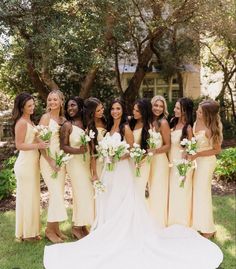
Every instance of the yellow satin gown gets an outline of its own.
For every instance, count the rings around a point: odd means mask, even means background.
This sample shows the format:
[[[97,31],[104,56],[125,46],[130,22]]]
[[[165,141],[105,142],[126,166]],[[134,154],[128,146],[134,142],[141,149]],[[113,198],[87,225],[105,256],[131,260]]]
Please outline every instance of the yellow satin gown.
[[[159,154],[155,154],[152,158],[150,174],[149,181],[149,206],[151,214],[159,227],[166,227],[167,225],[168,202],[168,198],[169,176],[169,163],[166,152]],[[162,136],[160,134],[160,140],[161,138],[160,144],[158,148],[162,146],[163,144]]]
[[[179,187],[179,175],[176,166],[174,166],[170,169],[169,186],[169,197],[168,220],[168,226],[175,224],[180,224],[188,227],[191,226],[192,216],[192,170],[189,170],[186,177],[185,183],[183,188]],[[182,160],[182,152],[180,152],[184,149],[180,146],[180,140],[182,133],[182,129],[178,130],[171,130],[171,148],[169,154],[169,159],[171,164],[173,164],[175,160]]]
[[[56,179],[51,177],[53,170],[48,163],[45,158],[41,155],[40,160],[40,168],[42,176],[47,186],[49,193],[49,201],[47,221],[50,222],[58,222],[63,221],[67,219],[67,214],[64,201],[64,196],[65,174],[65,166],[61,167]],[[55,153],[60,151],[59,132],[59,127],[58,123],[54,120],[50,118],[49,125],[49,129],[53,130],[52,136],[50,140],[50,147],[49,145],[50,155],[55,159]]]
[[[141,176],[139,177],[135,176],[135,186],[139,193],[141,198],[145,199],[145,194],[146,186],[148,182],[150,171],[150,162],[149,164],[147,160],[145,157],[142,161],[140,169],[140,172]],[[141,136],[142,128],[138,128],[140,129],[133,130],[134,139],[134,143],[141,145]],[[135,175],[135,170],[134,172]],[[133,168],[135,169],[135,167]]]
[[[82,226],[91,225],[94,220],[94,192],[93,187],[91,182],[90,163],[90,158],[89,153],[85,153],[85,162],[83,158],[83,154],[74,154],[72,159],[66,164],[66,170],[71,180],[72,187],[73,203],[73,213],[72,220],[75,226]],[[74,148],[78,148],[81,146],[80,141],[80,137],[83,130],[75,125],[72,125],[72,131],[70,135],[69,140],[70,146]]]
[[[17,182],[16,197],[16,219],[15,234],[16,238],[26,238],[35,237],[40,234],[40,182],[39,159],[39,153],[36,149],[34,150],[29,150],[25,151],[21,150],[17,159],[15,163],[14,170],[16,177]],[[24,143],[30,144],[34,143],[36,132],[34,128],[31,124],[27,123],[27,129]]]
[[[193,181],[193,222],[192,226],[194,229],[203,233],[212,233],[216,230],[214,225],[212,204],[211,185],[214,170],[216,166],[216,159],[215,155],[211,155],[213,156],[199,157],[196,160],[197,166],[194,172]],[[207,138],[204,129],[197,132],[195,130],[195,124],[193,128],[194,135],[197,141],[197,151],[199,152],[211,149],[213,148],[212,141],[211,139]]]
[[[98,160],[97,158],[96,161],[96,167],[98,178],[100,179],[104,165],[104,163],[103,162]],[[97,127],[98,134],[97,136],[97,140],[98,142],[102,140],[104,137],[107,131],[105,128],[101,127]]]

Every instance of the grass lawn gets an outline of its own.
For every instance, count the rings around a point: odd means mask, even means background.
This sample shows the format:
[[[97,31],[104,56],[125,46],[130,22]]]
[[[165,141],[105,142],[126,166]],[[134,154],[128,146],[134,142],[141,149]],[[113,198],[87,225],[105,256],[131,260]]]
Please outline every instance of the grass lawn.
[[[42,265],[44,245],[51,243],[44,239],[36,243],[25,242],[21,243],[15,242],[14,237],[14,211],[9,211],[4,213],[0,212],[0,269],[43,269],[43,263]],[[214,213],[216,224],[217,234],[214,242],[220,246],[224,253],[224,260],[219,269],[236,269],[236,260],[235,256],[236,250],[236,244],[235,239],[236,233],[235,229],[236,225],[235,210],[235,197],[231,194],[226,196],[213,196],[214,208]],[[66,234],[70,235],[70,222],[65,222],[61,227]],[[44,232],[46,219],[45,212],[42,213],[42,235]]]

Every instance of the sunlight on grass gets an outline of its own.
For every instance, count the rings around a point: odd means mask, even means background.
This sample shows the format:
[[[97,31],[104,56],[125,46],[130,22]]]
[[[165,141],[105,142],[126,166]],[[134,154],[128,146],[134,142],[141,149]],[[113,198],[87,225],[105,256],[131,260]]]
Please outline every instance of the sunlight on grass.
[[[44,246],[52,243],[44,239],[39,242],[35,243],[24,242],[20,243],[15,241],[14,236],[15,211],[9,211],[4,213],[0,213],[0,265],[0,269],[13,269],[14,267],[20,269],[43,269],[43,256]],[[235,229],[236,225],[235,214],[235,200],[234,196],[231,195],[227,196],[213,196],[214,208],[214,214],[216,223],[217,233],[216,237],[213,241],[221,248],[224,253],[224,260],[219,269],[236,269],[236,263],[235,257],[236,249],[235,238],[236,234]],[[63,232],[71,238],[71,221],[66,221],[61,226]],[[42,235],[44,235],[46,220],[46,212],[43,210],[41,219],[42,221]],[[71,209],[68,210],[69,216],[69,220],[71,220]],[[72,242],[72,239],[67,240]]]

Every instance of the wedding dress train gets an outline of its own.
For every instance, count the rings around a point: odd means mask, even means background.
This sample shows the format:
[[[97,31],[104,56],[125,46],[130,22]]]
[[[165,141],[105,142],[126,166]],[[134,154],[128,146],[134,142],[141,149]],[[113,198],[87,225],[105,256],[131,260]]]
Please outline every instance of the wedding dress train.
[[[150,217],[146,209],[146,206],[135,187],[134,181],[133,168],[129,160],[122,160],[117,163],[114,172],[105,171],[101,179],[106,186],[106,192],[100,194],[97,199],[97,217],[92,228],[92,232],[84,238],[76,242],[58,244],[45,247],[44,258],[44,265],[46,269],[136,269],[214,269],[218,267],[222,261],[223,257],[221,250],[215,244],[199,235],[196,231],[179,225],[175,225],[167,228],[157,230]]]

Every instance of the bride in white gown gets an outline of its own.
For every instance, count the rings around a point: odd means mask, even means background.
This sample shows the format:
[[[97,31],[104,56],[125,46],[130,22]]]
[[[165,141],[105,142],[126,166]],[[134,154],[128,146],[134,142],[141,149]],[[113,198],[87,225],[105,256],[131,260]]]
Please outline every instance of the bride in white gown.
[[[183,226],[175,225],[168,228],[157,230],[153,223],[147,211],[143,200],[135,189],[134,178],[134,169],[131,163],[127,158],[118,162],[113,172],[104,171],[102,178],[103,183],[106,185],[106,192],[102,193],[98,196],[99,203],[97,217],[91,233],[84,238],[76,242],[58,244],[45,247],[44,258],[44,265],[46,269],[136,269],[214,269],[218,267],[222,261],[223,257],[221,250],[215,244],[199,235],[196,231]],[[112,106],[111,112],[114,122],[110,132],[112,134],[119,132],[130,144],[132,140],[128,125],[122,124],[123,113],[124,109],[120,101],[115,101]],[[120,112],[121,116],[116,119],[116,117]]]

